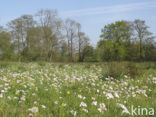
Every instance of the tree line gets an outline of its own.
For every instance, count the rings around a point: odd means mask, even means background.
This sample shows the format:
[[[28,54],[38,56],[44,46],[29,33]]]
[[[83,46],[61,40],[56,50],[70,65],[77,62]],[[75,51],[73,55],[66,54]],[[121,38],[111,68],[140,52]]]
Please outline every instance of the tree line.
[[[96,47],[94,47],[90,44],[90,40],[88,36],[81,30],[81,24],[71,19],[62,20],[58,15],[58,12],[55,10],[49,10],[39,10],[36,14],[32,15],[23,15],[7,23],[5,28],[0,25],[0,60],[19,61],[46,61],[53,62],[57,61],[62,62],[72,62],[76,61],[83,62],[106,61],[117,61],[121,60],[136,61],[140,60],[155,61],[156,59],[156,45],[153,34],[149,31],[149,27],[145,23],[145,21],[141,20],[136,20],[132,22],[128,21],[117,21],[113,23],[106,25],[101,31],[100,39],[98,42]]]
[[[147,26],[143,20],[136,19],[135,21],[117,21],[114,23],[109,24],[104,27],[101,32],[103,33],[100,35],[101,39],[98,43],[98,51],[100,55],[100,58],[102,61],[107,60],[117,60],[140,61],[155,61],[156,59],[156,48],[155,37],[149,30],[149,26]]]

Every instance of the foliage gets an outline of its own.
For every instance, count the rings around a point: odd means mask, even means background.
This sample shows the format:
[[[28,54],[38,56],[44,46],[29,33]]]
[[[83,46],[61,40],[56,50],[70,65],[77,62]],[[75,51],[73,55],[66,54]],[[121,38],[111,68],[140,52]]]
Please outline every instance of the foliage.
[[[126,60],[130,61],[147,60],[156,60],[155,55],[155,49],[156,47],[154,43],[154,37],[151,32],[148,31],[149,26],[146,26],[145,21],[139,20],[135,20],[134,22],[122,21],[117,21],[114,23],[109,24],[104,27],[101,32],[102,34],[100,35],[101,39],[98,43],[97,48],[99,52],[98,51],[98,55],[101,61],[114,61]]]
[[[82,61],[87,62],[96,62],[97,60],[96,55],[97,57],[95,49],[91,46],[87,46],[83,49],[82,54]]]
[[[29,62],[34,61],[60,62],[80,62],[115,61],[156,61],[156,45],[153,34],[149,31],[149,27],[146,25],[145,21],[137,19],[134,21],[127,21],[123,20],[112,23],[105,25],[101,32],[100,38],[102,39],[98,41],[96,48],[90,44],[90,40],[88,36],[83,32],[82,33],[82,28],[81,24],[71,19],[62,20],[58,15],[58,12],[55,10],[43,9],[38,11],[35,15],[22,15],[19,17],[14,19],[7,24],[7,30],[0,26],[0,60],[7,61],[25,61]]]

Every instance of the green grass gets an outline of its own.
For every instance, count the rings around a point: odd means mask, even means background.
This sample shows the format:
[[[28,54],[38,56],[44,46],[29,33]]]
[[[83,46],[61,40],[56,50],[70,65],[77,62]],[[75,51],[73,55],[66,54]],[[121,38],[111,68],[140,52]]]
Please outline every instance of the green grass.
[[[30,116],[41,117],[73,117],[75,112],[77,117],[119,117],[121,116],[128,117],[131,115],[125,114],[121,114],[123,109],[117,106],[118,103],[123,105],[129,109],[129,106],[134,105],[134,107],[153,108],[156,110],[156,67],[154,62],[136,63],[121,62],[119,63],[114,62],[112,63],[70,63],[66,64],[60,63],[7,63],[2,63],[1,61],[0,66],[0,117],[26,117]],[[99,111],[100,106],[104,102],[105,108],[100,107],[102,112]],[[87,105],[81,106],[79,105],[84,102]],[[31,107],[35,110],[30,111]],[[94,103],[97,102],[97,105]]]

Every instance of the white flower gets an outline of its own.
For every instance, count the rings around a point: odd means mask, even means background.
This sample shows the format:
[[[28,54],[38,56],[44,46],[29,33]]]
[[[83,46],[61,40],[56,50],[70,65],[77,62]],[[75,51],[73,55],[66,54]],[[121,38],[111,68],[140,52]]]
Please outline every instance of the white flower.
[[[11,100],[11,98],[12,97],[8,96],[8,99]]]
[[[9,86],[9,83],[5,83],[5,86]]]
[[[132,92],[132,96],[135,97],[136,97],[136,96],[135,92]]]
[[[110,93],[106,93],[107,99],[110,99],[115,97]]]
[[[59,97],[59,99],[62,99],[64,97]]]
[[[82,102],[81,101],[80,107],[87,107],[86,103]]]
[[[97,101],[93,101],[92,104],[93,105],[97,106]]]
[[[63,103],[62,104],[63,107],[67,106],[67,104]]]
[[[48,89],[45,89],[45,91],[48,91]]]
[[[33,107],[27,110],[31,111],[33,113],[37,113],[38,111],[38,107]]]
[[[88,113],[88,110],[83,108],[82,110],[87,113]]]
[[[2,90],[1,90],[2,93],[6,91]]]
[[[104,103],[101,103],[99,109],[98,107],[98,111],[102,113],[107,110],[107,109]]]
[[[95,100],[94,96],[93,98],[92,96],[92,100]]]
[[[37,104],[37,101],[34,101],[34,104]]]
[[[69,111],[75,116],[73,117],[76,117],[77,112],[73,110]]]
[[[18,80],[17,79],[17,83],[20,83],[22,81]]]
[[[119,98],[119,96],[117,92],[114,93],[115,97]]]
[[[78,98],[85,100],[87,98],[82,96],[83,95],[78,95]]]
[[[15,95],[14,99],[18,99]]]
[[[58,101],[53,102],[56,104],[58,104]]]
[[[47,107],[45,105],[41,105],[41,107],[45,109]]]
[[[97,93],[99,93],[100,92],[97,88]]]
[[[21,101],[25,101],[25,97],[24,94],[21,98]]]
[[[34,94],[33,92],[32,96],[36,96],[35,92]]]
[[[83,97],[83,100],[87,99],[85,98],[87,97]]]
[[[78,95],[78,98],[81,98],[79,99],[83,98],[82,95]]]

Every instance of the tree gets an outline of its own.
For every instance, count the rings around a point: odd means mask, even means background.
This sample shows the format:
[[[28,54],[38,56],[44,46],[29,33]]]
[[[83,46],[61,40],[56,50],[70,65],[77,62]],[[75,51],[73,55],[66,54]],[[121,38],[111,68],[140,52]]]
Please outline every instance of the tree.
[[[77,29],[79,30],[77,30],[78,44],[78,54],[79,58],[78,61],[80,62],[84,61],[82,59],[82,50],[83,50],[85,46],[89,45],[89,37],[86,36],[84,32],[81,31],[81,26],[78,22],[77,25]]]
[[[36,23],[34,20],[32,15],[22,15],[20,18],[22,22],[23,36],[24,40],[23,45],[23,47],[29,49],[30,46],[29,43],[30,45],[29,41],[30,41],[28,37],[27,39],[28,35],[28,32],[29,34],[30,30],[34,28]]]
[[[82,61],[85,62],[96,62],[97,60],[96,52],[94,48],[91,46],[85,46],[82,52]]]
[[[113,55],[112,56],[113,52],[113,45],[111,40],[100,40],[97,45],[97,47],[98,57],[100,61],[110,61]]]
[[[43,44],[42,56],[46,56],[44,57],[47,58],[48,61],[52,61],[52,59],[56,56],[54,56],[58,50],[58,47],[59,43],[58,45],[59,40],[58,36],[61,35],[59,32],[61,25],[61,20],[58,19],[57,11],[55,10],[40,10],[36,15],[38,18],[38,24],[41,28],[41,33],[43,40],[42,44]]]
[[[27,36],[26,38],[28,41],[27,47],[25,47],[22,54],[25,59],[26,60],[31,61],[40,60],[41,58],[42,45],[41,40],[42,42],[40,31],[41,33],[41,31],[40,27],[34,27],[27,30]]]
[[[77,24],[74,20],[68,19],[65,21],[65,26],[66,36],[67,40],[68,48],[69,61],[72,62],[73,60],[73,52],[75,48],[74,49],[75,44],[75,40],[77,35],[77,25],[75,24]]]
[[[26,50],[24,49],[29,47],[29,41],[27,37],[27,34],[28,30],[34,27],[35,21],[33,20],[33,16],[31,15],[22,15],[22,16],[16,19],[15,19],[8,23],[8,26],[10,30],[12,37],[11,35],[15,48],[17,45],[17,51],[16,51],[18,56],[18,60],[20,61],[22,56],[23,50]]]
[[[61,56],[60,55],[61,59],[60,57],[61,61],[67,61],[68,53],[68,46],[66,42],[64,41],[62,41],[62,44],[60,48],[60,52]]]
[[[106,52],[108,49],[110,53],[109,55],[107,52],[107,56],[108,55],[110,60],[124,60],[126,56],[126,46],[123,44],[126,42],[130,42],[131,36],[131,30],[130,23],[126,21],[115,21],[117,22],[106,25],[102,31],[101,30],[102,34],[100,36],[102,40],[107,40],[105,41],[104,42],[103,49],[106,49],[106,51],[105,50],[102,52]],[[106,57],[107,59],[108,61],[108,57]]]
[[[22,23],[21,19],[17,18],[18,19],[13,20],[10,22],[8,24],[11,34],[12,41],[14,42],[15,47],[18,47],[14,49],[17,49],[15,50],[17,54],[18,60],[19,61],[21,61],[21,53],[20,55],[22,48],[23,36]]]
[[[138,41],[139,39],[139,56],[141,61],[144,57],[145,57],[143,43],[144,43],[148,42],[148,44],[150,40],[150,42],[153,41],[154,37],[151,32],[148,31],[148,27],[149,28],[145,23],[145,21],[137,19],[134,21],[134,26],[136,33],[137,37],[136,37]]]
[[[0,32],[0,58],[1,60],[5,60],[8,59],[6,60],[13,59],[14,55],[13,46],[11,43],[11,38],[10,34],[3,29],[1,27]]]

